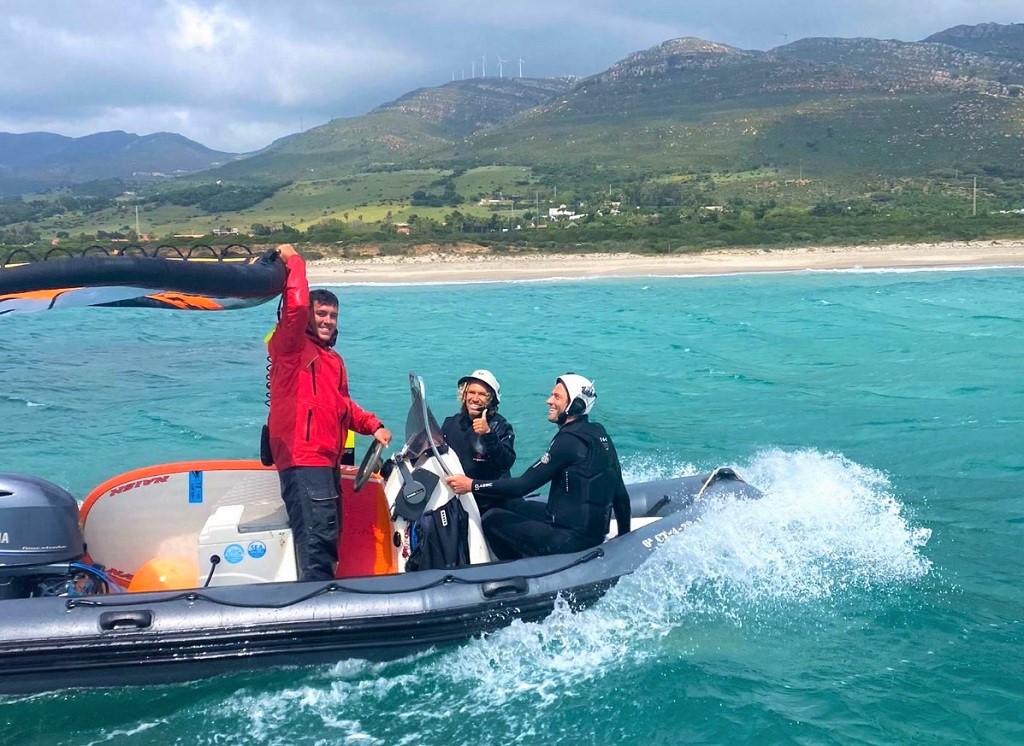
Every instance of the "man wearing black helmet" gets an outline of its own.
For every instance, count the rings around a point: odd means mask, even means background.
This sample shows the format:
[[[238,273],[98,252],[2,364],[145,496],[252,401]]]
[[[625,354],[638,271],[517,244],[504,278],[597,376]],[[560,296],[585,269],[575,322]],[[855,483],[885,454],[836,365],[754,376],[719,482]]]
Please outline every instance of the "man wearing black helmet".
[[[489,480],[509,477],[511,468],[516,458],[513,427],[497,411],[500,400],[500,385],[494,375],[488,370],[478,369],[458,380],[459,412],[446,418],[442,425],[442,433],[447,444],[458,456],[465,474],[472,479]],[[477,496],[477,502],[481,515],[500,502],[499,501]]]
[[[569,373],[559,377],[548,399],[548,420],[560,427],[545,453],[520,477],[486,481],[463,476],[448,476],[445,481],[458,494],[472,493],[478,498],[505,500],[505,505],[488,511],[483,521],[484,534],[497,557],[503,560],[580,551],[599,545],[604,541],[614,511],[619,534],[630,531],[630,506],[616,450],[604,427],[588,418],[597,395],[593,383],[579,374]],[[551,484],[547,503],[509,500],[530,493],[546,483]]]

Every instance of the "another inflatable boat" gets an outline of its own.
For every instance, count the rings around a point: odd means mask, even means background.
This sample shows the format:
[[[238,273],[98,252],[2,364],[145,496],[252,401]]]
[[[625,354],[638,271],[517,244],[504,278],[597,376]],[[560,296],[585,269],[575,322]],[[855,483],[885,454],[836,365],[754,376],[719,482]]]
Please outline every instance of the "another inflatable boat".
[[[445,447],[419,378],[410,376],[412,399],[403,448],[391,458],[386,480],[379,475],[380,449],[370,449],[359,468],[342,468],[344,521],[337,578],[332,582],[297,583],[291,535],[274,471],[255,461],[198,462],[151,467],[108,480],[91,493],[79,509],[73,497],[57,486],[29,476],[0,475],[0,692],[28,692],[69,687],[164,683],[270,666],[326,663],[348,658],[384,659],[494,631],[518,619],[538,621],[550,613],[560,595],[576,609],[595,602],[621,577],[636,570],[660,545],[699,519],[705,505],[723,496],[756,497],[760,494],[727,467],[699,476],[629,485],[634,529],[586,552],[493,562],[472,495],[455,496],[440,477],[462,471],[456,456]],[[423,519],[459,504],[469,565],[425,568],[416,546]]]

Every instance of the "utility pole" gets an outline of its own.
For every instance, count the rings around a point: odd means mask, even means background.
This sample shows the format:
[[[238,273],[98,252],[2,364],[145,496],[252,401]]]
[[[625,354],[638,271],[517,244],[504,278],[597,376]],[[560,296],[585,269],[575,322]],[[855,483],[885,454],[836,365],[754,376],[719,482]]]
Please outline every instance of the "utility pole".
[[[973,197],[972,216],[976,218],[977,212],[977,178],[976,175],[973,179]]]
[[[135,212],[136,234],[136,240],[140,240],[140,235],[141,235],[140,231],[139,220],[139,210],[138,205],[135,205]]]

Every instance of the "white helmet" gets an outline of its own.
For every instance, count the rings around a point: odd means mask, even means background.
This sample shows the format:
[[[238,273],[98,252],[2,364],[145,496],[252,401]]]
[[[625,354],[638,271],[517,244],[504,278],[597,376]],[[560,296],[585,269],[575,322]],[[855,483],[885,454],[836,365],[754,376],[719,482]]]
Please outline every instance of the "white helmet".
[[[564,415],[570,417],[585,415],[592,411],[597,395],[592,381],[580,375],[570,372],[558,377],[557,382],[562,384],[568,392],[569,403]]]
[[[500,385],[496,378],[490,371],[483,369],[479,369],[474,371],[470,374],[459,379],[458,384],[461,393],[463,386],[474,380],[484,384],[490,389],[494,397],[495,403],[500,403]]]

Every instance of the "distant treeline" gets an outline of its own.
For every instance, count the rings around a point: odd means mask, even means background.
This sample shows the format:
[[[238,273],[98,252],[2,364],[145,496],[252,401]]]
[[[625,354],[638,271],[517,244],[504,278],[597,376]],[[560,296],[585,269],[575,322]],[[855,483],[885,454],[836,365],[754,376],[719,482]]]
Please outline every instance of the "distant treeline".
[[[63,195],[50,199],[40,199],[27,201],[18,196],[0,198],[0,226],[34,222],[56,215],[72,212],[83,212],[88,213],[109,206],[110,200],[104,197]]]
[[[33,223],[54,216],[77,212],[88,214],[112,207],[120,199],[128,204],[194,206],[206,212],[213,214],[247,209],[272,196],[279,190],[292,183],[288,181],[263,184],[191,184],[137,196],[129,195],[126,183],[114,180],[80,185],[63,193],[26,199],[16,196],[0,198],[0,227],[23,223]]]
[[[290,180],[274,183],[245,185],[220,183],[187,185],[170,190],[162,190],[157,193],[142,197],[138,200],[140,204],[194,206],[210,213],[232,212],[249,208],[273,196],[278,190],[291,185]]]
[[[397,234],[393,226],[353,226],[334,220],[314,224],[302,233],[285,225],[286,231],[269,234],[272,240],[334,246],[342,254],[347,247],[372,244],[398,254],[414,244],[427,242],[452,243],[469,241],[497,249],[520,248],[564,252],[593,251],[634,251],[642,253],[673,253],[707,249],[744,247],[770,249],[812,245],[833,246],[868,243],[963,241],[1024,236],[1024,216],[1013,214],[968,215],[947,213],[926,215],[834,203],[822,203],[814,209],[797,213],[772,213],[768,204],[726,208],[719,212],[698,212],[690,210],[663,210],[656,216],[648,215],[628,221],[593,219],[573,225],[549,223],[547,228],[532,228],[523,216],[507,218],[497,213],[483,220],[454,211],[443,222],[413,215],[409,219],[410,235]]]
[[[456,185],[454,180],[464,172],[464,170],[458,170],[449,176],[438,179],[431,183],[428,188],[417,189],[412,193],[410,202],[411,206],[425,206],[434,207],[457,206],[465,202],[465,198],[457,192]],[[439,188],[441,193],[436,193]]]
[[[534,250],[565,253],[626,251],[651,254],[681,253],[718,248],[756,248],[771,250],[797,246],[833,246],[895,242],[921,242],[960,241],[1024,237],[1024,216],[1013,214],[987,214],[974,217],[950,214],[921,216],[910,213],[850,210],[840,207],[793,214],[769,214],[757,219],[752,211],[727,209],[720,213],[697,215],[684,211],[664,211],[656,218],[626,222],[594,220],[576,225],[552,224],[543,229],[527,227],[522,218],[505,218],[496,213],[485,220],[452,214],[446,222],[413,216],[409,219],[410,235],[397,233],[393,224],[359,224],[355,226],[334,219],[318,222],[303,231],[289,225],[253,225],[250,234],[170,240],[166,243],[225,245],[230,244],[262,245],[288,243],[318,246],[317,251],[344,255],[349,247],[375,245],[387,253],[403,253],[418,243],[476,243],[497,250]],[[0,231],[0,247],[4,251],[31,245],[30,252],[40,256],[51,248],[35,234],[14,228]],[[69,249],[104,243],[116,234],[105,234],[101,237],[81,235],[62,240],[60,246]]]

